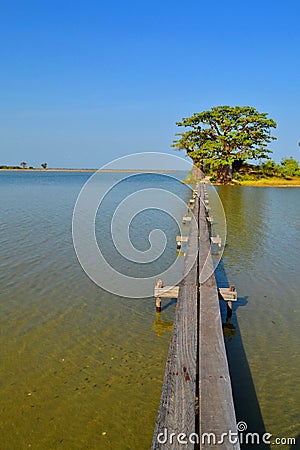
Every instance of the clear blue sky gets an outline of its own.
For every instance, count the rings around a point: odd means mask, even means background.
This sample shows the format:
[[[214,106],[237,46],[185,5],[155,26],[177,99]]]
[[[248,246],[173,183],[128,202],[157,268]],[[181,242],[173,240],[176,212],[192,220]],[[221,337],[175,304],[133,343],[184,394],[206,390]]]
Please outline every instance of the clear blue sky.
[[[170,147],[176,131],[175,121],[216,105],[250,105],[270,115],[279,124],[276,133],[278,141],[272,145],[275,160],[291,155],[300,160],[300,148],[296,145],[300,139],[300,1],[254,0],[250,2],[235,0],[207,2],[192,0],[188,2],[173,0],[131,1],[27,0],[1,2],[0,13],[1,70],[0,75],[0,163],[17,164],[24,160],[30,165],[38,166],[45,161],[52,167],[97,168],[113,159],[130,153],[147,151],[174,152]]]

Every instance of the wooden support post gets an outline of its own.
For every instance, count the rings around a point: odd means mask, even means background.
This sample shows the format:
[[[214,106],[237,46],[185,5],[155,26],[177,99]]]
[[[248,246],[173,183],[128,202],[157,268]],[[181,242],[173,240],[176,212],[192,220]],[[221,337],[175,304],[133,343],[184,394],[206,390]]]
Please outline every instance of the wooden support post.
[[[232,310],[232,301],[237,301],[237,292],[234,285],[230,285],[230,287],[228,288],[219,288],[218,290],[220,298],[226,301],[227,303],[227,307],[230,309],[228,310]]]
[[[161,299],[160,297],[156,297],[156,312],[160,313],[161,311]]]
[[[161,297],[157,296],[156,299],[156,312],[161,312]],[[162,288],[163,286],[163,281],[160,279],[158,279],[156,283],[156,288]]]
[[[183,242],[184,243],[188,242],[188,236],[176,236],[177,247],[178,251],[181,247],[181,243]]]
[[[178,298],[179,291],[179,287],[177,286],[167,286],[163,287],[163,283],[161,279],[158,279],[155,286],[154,291],[154,295],[156,299],[156,312],[161,312],[161,298]]]
[[[211,242],[212,244],[216,244],[218,245],[218,249],[220,252],[221,248],[221,245],[222,241],[220,236],[218,235],[216,236],[211,236]]]
[[[191,220],[191,216],[183,216],[182,221],[185,225],[186,222],[190,222]]]
[[[227,301],[227,310],[226,319],[229,320],[230,320],[230,319],[232,316],[232,301]]]

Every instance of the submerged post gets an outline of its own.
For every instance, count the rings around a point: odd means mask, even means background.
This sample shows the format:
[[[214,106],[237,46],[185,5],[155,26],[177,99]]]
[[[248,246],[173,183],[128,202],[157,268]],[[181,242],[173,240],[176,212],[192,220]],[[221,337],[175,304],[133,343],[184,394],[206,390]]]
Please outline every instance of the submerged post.
[[[161,312],[161,298],[160,296],[156,296],[156,312]],[[158,279],[156,283],[156,288],[162,288],[163,286],[163,281],[160,279]]]

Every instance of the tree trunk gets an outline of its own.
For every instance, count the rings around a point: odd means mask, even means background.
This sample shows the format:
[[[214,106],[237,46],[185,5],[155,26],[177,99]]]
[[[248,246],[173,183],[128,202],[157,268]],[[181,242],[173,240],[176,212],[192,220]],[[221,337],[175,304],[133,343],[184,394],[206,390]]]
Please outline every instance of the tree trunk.
[[[225,184],[231,181],[232,181],[232,175],[233,173],[231,164],[226,164],[228,165],[219,165],[217,169],[218,182]]]

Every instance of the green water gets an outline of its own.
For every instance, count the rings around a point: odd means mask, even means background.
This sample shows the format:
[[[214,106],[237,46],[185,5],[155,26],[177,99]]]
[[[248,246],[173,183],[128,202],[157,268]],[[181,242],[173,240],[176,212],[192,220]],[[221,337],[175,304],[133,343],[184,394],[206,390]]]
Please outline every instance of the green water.
[[[272,443],[275,438],[299,436],[300,430],[300,298],[300,274],[299,270],[300,256],[300,188],[292,188],[219,187],[218,192],[223,203],[227,220],[227,243],[223,258],[223,262],[215,272],[219,281],[226,280],[235,285],[238,291],[238,300],[234,307],[233,316],[229,324],[225,325],[226,339],[236,404],[237,419],[245,421],[248,425],[248,431],[257,432],[267,432],[273,434]],[[289,445],[273,445],[272,448],[289,448]]]
[[[79,265],[72,245],[71,226],[73,208],[78,194],[89,174],[60,174],[0,173],[1,212],[0,231],[1,251],[0,274],[0,331],[1,365],[0,384],[0,450],[28,449],[48,450],[61,449],[145,449],[150,447],[158,408],[165,365],[175,308],[174,302],[160,316],[156,316],[154,298],[137,300],[117,297],[102,290],[89,279]],[[156,216],[154,211],[142,219],[143,227],[138,224],[133,231],[136,237],[137,229],[145,240],[145,230],[157,227],[158,220],[170,240],[166,249],[170,259],[176,257],[175,237],[178,231],[173,221],[163,215]],[[188,189],[177,181],[153,174],[131,179],[127,186],[129,192],[154,185],[175,192],[182,197],[189,197]],[[118,174],[104,174],[104,183],[112,180],[107,177],[118,179]],[[184,213],[178,209],[179,218]]]
[[[0,345],[1,351],[0,370],[0,450],[21,450],[30,448],[39,450],[80,449],[146,450],[150,448],[159,402],[175,307],[173,302],[157,317],[153,300],[148,298],[137,300],[117,297],[102,290],[89,279],[79,265],[72,245],[71,226],[73,208],[78,194],[89,174],[0,173],[1,214],[0,219]],[[226,324],[227,342],[238,420],[244,420],[253,431],[265,430],[275,436],[293,437],[300,433],[299,403],[300,344],[299,321],[300,312],[299,241],[300,221],[299,189],[253,188],[224,187],[218,189],[227,214],[228,236],[223,265],[217,269],[217,278],[235,283],[239,294],[231,322]],[[169,259],[176,256],[175,237],[178,231],[175,224],[165,216],[148,213],[132,232],[142,249],[145,233],[159,222],[169,239],[166,251]],[[174,180],[165,181],[153,174],[151,179],[142,176],[132,181],[139,188],[153,184],[170,189],[187,200],[189,195],[185,187]],[[117,179],[118,174],[104,174]]]

